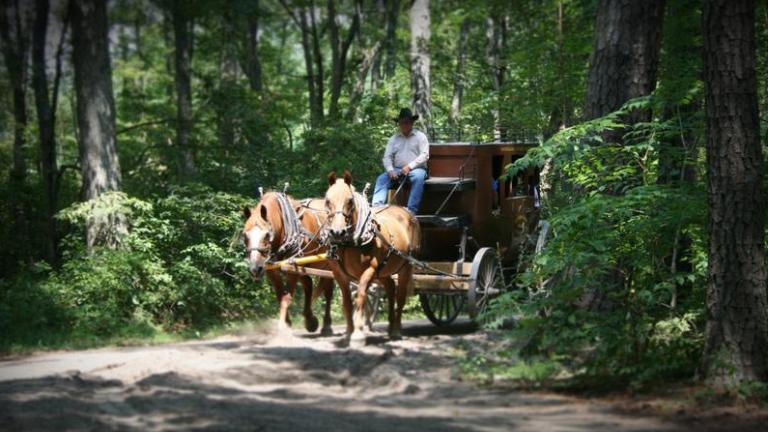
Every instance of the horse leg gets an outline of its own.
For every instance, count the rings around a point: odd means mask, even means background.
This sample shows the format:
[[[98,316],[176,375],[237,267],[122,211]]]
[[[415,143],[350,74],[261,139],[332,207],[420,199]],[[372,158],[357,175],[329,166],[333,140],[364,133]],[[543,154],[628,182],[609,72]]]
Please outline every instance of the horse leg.
[[[339,286],[342,296],[342,307],[346,323],[346,334],[349,338],[353,331],[352,310],[352,304],[350,286],[350,281],[342,271],[335,264],[332,268],[336,282]]]
[[[323,336],[329,336],[333,335],[331,312],[333,293],[333,279],[322,278],[318,282],[324,293],[325,300],[325,304],[322,329],[320,334]]]
[[[363,272],[358,281],[357,296],[355,303],[354,316],[353,318],[354,330],[350,338],[350,346],[365,346],[365,336],[364,327],[366,322],[365,305],[368,287],[376,271],[376,267],[369,267]]]
[[[311,333],[316,331],[319,325],[318,319],[314,315],[312,310],[313,290],[312,281],[311,277],[305,275],[300,277],[300,280],[303,288],[304,296],[304,308],[303,312],[305,327],[306,330]]]
[[[267,277],[274,288],[279,308],[278,327],[279,331],[290,327],[290,320],[287,313],[288,307],[290,304],[291,298],[290,294],[286,291],[286,286],[284,285],[282,276],[277,272],[267,272]]]
[[[390,330],[390,338],[394,340],[398,340],[402,338],[401,332],[402,326],[402,312],[406,302],[413,273],[413,269],[411,265],[405,265],[398,274],[397,299],[397,304],[394,323]]]
[[[381,281],[385,288],[388,302],[388,335],[389,333],[391,336],[394,317],[395,307],[395,302],[396,288],[393,280],[389,277],[381,279]]]
[[[281,315],[284,316],[285,322],[290,326],[292,326],[292,322],[289,311],[289,308],[292,302],[292,299],[295,293],[295,290],[298,283],[298,275],[289,275],[287,278],[287,282],[285,292],[281,302]]]

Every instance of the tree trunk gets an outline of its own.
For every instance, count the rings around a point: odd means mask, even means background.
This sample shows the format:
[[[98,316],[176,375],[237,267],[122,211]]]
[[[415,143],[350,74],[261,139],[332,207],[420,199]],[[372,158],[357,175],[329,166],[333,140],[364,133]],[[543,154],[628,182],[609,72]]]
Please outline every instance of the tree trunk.
[[[414,0],[410,10],[411,50],[411,79],[412,103],[415,111],[420,117],[429,138],[434,139],[434,131],[432,123],[432,102],[430,76],[430,60],[429,45],[431,34],[431,23],[429,7],[429,0]]]
[[[378,89],[381,81],[382,75],[383,54],[381,49],[378,49],[372,61],[370,72],[371,77],[370,86],[372,92],[376,92]],[[388,14],[387,3],[385,0],[377,0],[377,12],[375,19],[377,23],[381,20],[385,22]],[[380,45],[386,42],[386,34],[379,43]]]
[[[506,64],[501,58],[506,46],[507,32],[509,17],[494,13],[493,16],[486,17],[486,34],[488,43],[487,60],[489,66],[491,70],[493,94],[495,99],[492,109],[492,113],[494,121],[494,141],[505,141],[507,129],[502,125],[501,116],[501,90],[505,80],[506,72]]]
[[[467,46],[470,23],[469,19],[465,18],[462,23],[460,30],[459,39],[457,47],[457,62],[454,80],[454,85],[453,92],[450,115],[450,121],[453,127],[460,130],[460,119],[464,82],[464,73],[467,55]]]
[[[384,77],[389,78],[394,77],[396,66],[396,34],[397,24],[400,7],[400,0],[389,0],[388,5],[388,13],[385,28],[385,45],[384,45],[386,56],[384,72]]]
[[[709,263],[707,293],[708,320],[706,330],[704,372],[711,381],[730,384],[751,380],[768,380],[768,307],[766,299],[766,275],[764,251],[764,236],[765,208],[763,190],[763,160],[759,132],[756,80],[755,37],[755,4],[753,0],[705,0],[703,14],[704,54],[709,212]]]
[[[260,12],[258,4],[258,0],[253,1],[254,12],[250,13],[247,19],[248,33],[246,41],[246,48],[245,52],[246,64],[244,69],[248,77],[249,83],[251,90],[258,92],[262,92],[262,68],[258,51],[259,43],[259,16]]]
[[[219,142],[223,147],[225,156],[228,156],[229,152],[233,147],[235,139],[235,114],[231,108],[231,104],[226,102],[237,92],[238,66],[236,38],[236,33],[234,27],[234,18],[228,10],[223,14],[221,23],[222,27],[223,39],[221,42],[220,63],[220,73],[219,90],[220,100],[215,104],[217,107],[217,118],[219,137]]]
[[[338,120],[340,113],[338,103],[341,93],[346,66],[348,51],[355,37],[359,31],[362,4],[359,0],[355,1],[354,7],[355,9],[350,27],[346,38],[342,41],[340,35],[340,31],[338,23],[335,0],[328,0],[327,4],[328,10],[328,26],[330,35],[331,49],[331,94],[329,106],[329,118],[333,120]]]
[[[14,133],[12,157],[12,165],[9,178],[9,188],[15,192],[11,206],[13,214],[13,229],[20,237],[21,241],[17,248],[17,256],[25,258],[28,254],[27,245],[29,237],[28,216],[28,206],[26,202],[26,149],[27,145],[25,134],[28,124],[28,119],[26,102],[27,68],[29,53],[29,42],[28,19],[22,3],[17,0],[2,0],[2,17],[0,21],[0,38],[6,68],[12,91],[14,126]]]
[[[322,99],[322,95],[318,95],[318,90],[316,87],[312,49],[310,43],[310,33],[308,24],[306,11],[303,9],[299,11],[300,16],[299,21],[302,38],[302,46],[304,55],[306,75],[309,98],[310,124],[313,128],[318,126],[322,120],[322,111],[318,109],[318,99]]]
[[[320,39],[313,0],[309,9],[309,19],[311,40],[314,65],[314,74],[316,95],[315,100],[315,105],[313,109],[315,112],[315,118],[318,119],[317,124],[324,122],[324,73],[322,52],[320,46]]]
[[[305,65],[307,83],[310,118],[310,123],[313,128],[318,127],[323,121],[324,116],[323,107],[323,85],[322,52],[320,51],[319,38],[315,21],[314,2],[310,3],[309,7],[305,6],[294,8],[284,0],[279,0],[281,5],[295,24],[300,29],[301,37],[301,42]]]
[[[573,112],[573,103],[571,97],[571,92],[566,81],[561,79],[562,85],[558,86],[561,95],[559,105],[555,110],[557,114],[553,116],[550,122],[550,127],[547,135],[551,136],[555,133],[570,126]],[[559,0],[557,7],[557,61],[558,75],[563,76],[567,73],[566,60],[568,53],[565,47],[564,18],[564,7],[563,0]]]
[[[117,152],[115,129],[115,109],[111,77],[106,6],[105,2],[97,0],[73,0],[70,4],[70,12],[73,32],[72,36],[75,92],[77,101],[76,113],[79,133],[79,146],[80,160],[83,183],[83,196],[86,201],[96,199],[106,192],[120,190],[121,175]],[[90,251],[96,246],[117,247],[127,228],[125,217],[117,211],[95,211],[88,219],[86,228],[87,246]]]
[[[630,99],[650,94],[655,89],[663,20],[664,0],[598,0],[593,46],[587,81],[586,108],[586,119],[598,118],[617,110]],[[595,286],[587,290],[581,301],[581,305],[597,311],[615,310],[616,304],[609,299],[608,288]],[[616,266],[605,278],[604,287],[622,287],[626,279]],[[646,110],[636,110],[622,120],[627,124],[650,120],[650,112]],[[624,130],[613,130],[602,133],[602,141],[620,143],[624,135]]]
[[[378,0],[378,19],[385,23],[385,31],[380,43],[381,46],[372,60],[371,71],[371,90],[375,93],[379,88],[382,77],[391,78],[394,74],[396,63],[394,56],[395,50],[395,33],[399,9],[399,0]]]
[[[27,109],[26,104],[27,68],[29,53],[29,30],[25,11],[18,0],[2,0],[2,21],[0,21],[0,37],[6,67],[12,90],[14,125],[13,163],[11,173],[11,181],[16,185],[24,184],[26,176],[26,163],[25,152],[26,144],[25,133],[28,123]]]
[[[175,83],[177,104],[176,144],[177,150],[177,166],[179,180],[183,182],[190,180],[194,175],[196,170],[195,166],[194,151],[191,141],[192,113],[191,71],[192,45],[192,34],[193,22],[182,0],[173,0],[171,14],[173,23],[175,52]]]
[[[364,57],[359,67],[358,74],[355,82],[352,87],[349,98],[348,110],[346,116],[347,120],[350,121],[354,120],[361,99],[364,91],[365,80],[376,58],[380,58],[381,46],[381,42],[376,42],[373,47],[371,47],[364,53]]]
[[[57,226],[55,217],[58,207],[58,190],[57,179],[58,175],[57,154],[55,136],[55,103],[61,67],[61,51],[57,52],[56,59],[56,75],[53,88],[54,100],[49,97],[48,84],[46,69],[46,40],[50,7],[49,0],[36,0],[36,16],[34,26],[32,56],[32,79],[37,115],[40,147],[41,172],[43,180],[46,207],[47,247],[46,253],[49,263],[56,265],[58,258],[58,241]],[[59,51],[66,36],[67,23],[65,19],[59,46]]]
[[[587,88],[586,117],[590,119],[601,117],[620,108],[624,103],[633,98],[648,95],[655,89],[663,18],[664,0],[599,0],[595,29],[595,35]],[[634,112],[627,120],[630,123],[648,120],[650,113],[646,111]]]

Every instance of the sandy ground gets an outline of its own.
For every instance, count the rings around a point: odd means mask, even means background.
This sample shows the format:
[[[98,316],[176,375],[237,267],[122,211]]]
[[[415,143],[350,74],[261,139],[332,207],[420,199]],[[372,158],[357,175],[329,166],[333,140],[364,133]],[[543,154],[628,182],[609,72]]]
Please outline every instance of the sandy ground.
[[[654,417],[625,412],[606,401],[586,400],[551,394],[478,386],[458,379],[450,349],[457,344],[488,344],[490,333],[476,330],[467,322],[441,330],[423,321],[405,323],[404,340],[390,343],[383,332],[369,334],[368,347],[357,350],[344,349],[340,327],[332,337],[320,337],[295,330],[292,334],[278,335],[266,330],[246,335],[158,346],[47,353],[0,362],[0,430],[237,430],[260,431],[522,431],[673,431],[699,428]],[[374,330],[383,331],[385,326],[379,323]]]

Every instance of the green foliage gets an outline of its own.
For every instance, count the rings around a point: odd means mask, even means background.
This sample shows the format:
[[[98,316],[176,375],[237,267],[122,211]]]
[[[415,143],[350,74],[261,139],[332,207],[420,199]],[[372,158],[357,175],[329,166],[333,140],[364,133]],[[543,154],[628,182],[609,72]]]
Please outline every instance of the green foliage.
[[[1,311],[0,330],[2,348],[47,332],[68,336],[72,339],[105,339],[121,336],[151,335],[159,330],[203,329],[226,322],[263,316],[273,300],[270,289],[251,280],[242,258],[238,236],[242,223],[240,208],[250,200],[241,196],[213,191],[201,185],[173,188],[169,195],[144,201],[120,193],[104,194],[98,201],[78,204],[61,212],[61,220],[76,225],[66,242],[65,260],[61,269],[54,271],[44,266],[33,267],[12,282],[0,285],[5,310]],[[98,249],[89,254],[85,251],[82,230],[85,219],[106,208],[123,213],[132,224],[120,250]]]
[[[562,365],[556,361],[544,358],[531,358],[521,359],[513,356],[514,360],[494,358],[481,354],[462,357],[458,363],[460,371],[465,378],[485,383],[491,383],[496,380],[512,380],[527,386],[539,386],[552,380],[562,369]]]
[[[706,201],[703,184],[696,182],[666,184],[659,182],[660,148],[680,133],[671,120],[659,119],[630,126],[623,124],[621,119],[634,109],[650,109],[651,98],[643,98],[627,103],[620,111],[563,130],[508,168],[508,176],[528,167],[549,164],[552,168],[549,178],[559,190],[549,195],[546,219],[551,223],[551,235],[543,252],[532,256],[526,270],[517,275],[516,282],[521,290],[501,297],[490,310],[496,324],[512,311],[519,319],[513,335],[527,341],[522,354],[535,357],[569,359],[571,370],[589,376],[611,376],[619,382],[629,381],[638,385],[661,379],[691,376],[698,361],[702,345],[706,272]],[[621,131],[623,137],[620,142],[605,141],[605,133]],[[690,149],[686,159],[697,153]]]

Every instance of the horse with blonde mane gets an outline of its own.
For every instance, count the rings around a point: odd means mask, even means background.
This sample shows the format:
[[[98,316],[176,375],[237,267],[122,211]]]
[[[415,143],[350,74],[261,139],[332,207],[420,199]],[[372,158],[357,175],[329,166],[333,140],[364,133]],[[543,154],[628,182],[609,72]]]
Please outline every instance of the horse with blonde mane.
[[[243,210],[246,221],[242,232],[242,238],[250,273],[258,280],[265,275],[274,289],[280,309],[278,324],[280,330],[287,329],[291,324],[288,310],[298,282],[304,287],[304,305],[303,314],[307,331],[312,332],[317,331],[318,321],[311,309],[313,300],[322,293],[326,299],[321,335],[331,335],[331,307],[333,279],[327,278],[320,278],[316,289],[313,293],[312,280],[308,275],[285,274],[285,282],[279,269],[267,269],[269,263],[289,256],[278,256],[286,251],[284,247],[290,241],[297,242],[300,234],[300,243],[293,248],[292,253],[318,254],[325,252],[325,248],[319,241],[320,231],[327,220],[322,199],[312,199],[300,202],[286,195],[280,196],[276,191],[263,194],[259,203],[254,207],[245,207]],[[301,233],[289,233],[290,229],[285,224],[286,218],[298,218]],[[329,269],[329,263],[318,263],[310,266],[318,268]],[[293,214],[286,215],[286,211]]]
[[[335,171],[328,176],[329,187],[325,195],[325,204],[328,220],[324,229],[325,238],[331,249],[335,248],[336,264],[332,269],[343,296],[343,307],[347,324],[347,332],[351,346],[365,345],[365,306],[367,289],[375,279],[385,288],[388,298],[389,335],[392,340],[401,338],[402,311],[408,295],[413,273],[413,266],[404,256],[418,252],[420,245],[420,226],[415,217],[405,208],[393,205],[370,209],[363,195],[356,192],[352,186],[352,176],[347,170],[342,178],[337,178]],[[358,284],[353,316],[351,295],[349,282],[356,279]],[[365,232],[364,238],[359,237],[361,230]],[[392,278],[397,274],[397,286]]]

